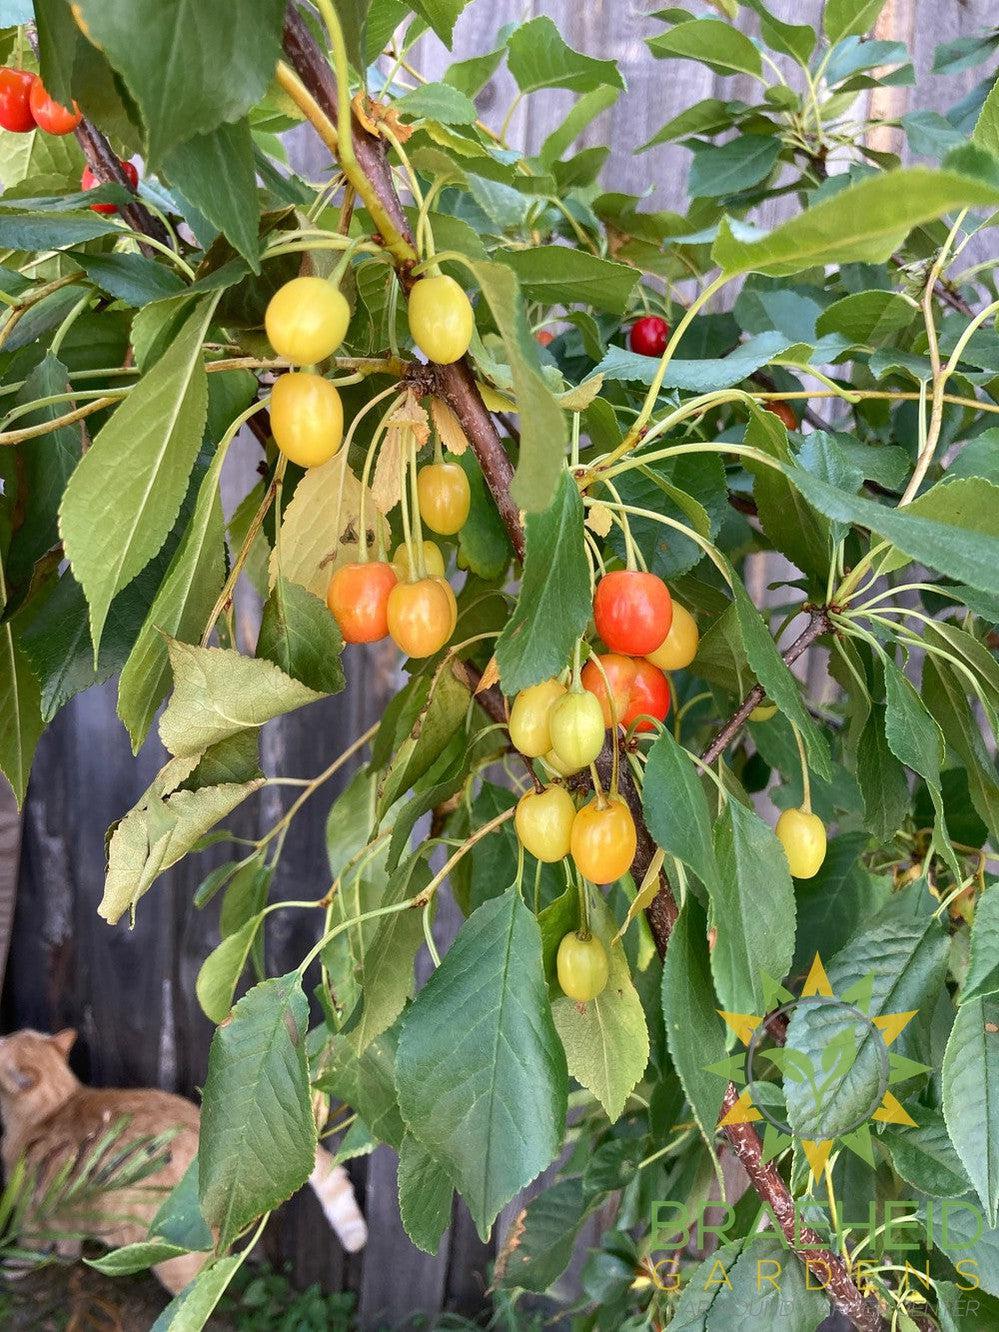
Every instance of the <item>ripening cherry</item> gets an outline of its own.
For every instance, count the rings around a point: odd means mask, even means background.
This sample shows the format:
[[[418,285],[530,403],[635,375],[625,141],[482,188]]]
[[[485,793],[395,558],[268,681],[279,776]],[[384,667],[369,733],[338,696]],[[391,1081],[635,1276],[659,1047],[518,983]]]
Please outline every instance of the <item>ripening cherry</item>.
[[[453,593],[445,580],[434,576],[407,583],[398,583],[389,594],[387,609],[388,630],[394,642],[408,657],[421,658],[432,656],[449,641],[456,622],[456,605]]]
[[[432,363],[448,364],[458,361],[468,350],[474,329],[474,312],[466,294],[459,284],[449,275],[420,278],[411,288],[408,300],[408,319],[411,336],[417,346]]]
[[[572,798],[563,786],[551,785],[541,792],[529,791],[519,800],[515,813],[515,828],[519,839],[526,851],[543,863],[555,863],[570,853],[571,834],[576,812]]]
[[[659,358],[664,353],[669,341],[671,330],[667,321],[659,316],[649,315],[638,319],[632,326],[629,333],[630,350],[640,355]]]
[[[787,430],[794,431],[798,429],[798,422],[794,411],[789,402],[778,400],[766,404],[766,409],[779,418]]]
[[[0,72],[0,127],[11,132],[22,133],[34,130],[36,125],[30,106],[30,95],[37,76],[26,70],[7,67],[1,67]]]
[[[326,359],[342,344],[350,321],[350,308],[340,289],[325,278],[305,275],[297,277],[283,284],[272,296],[265,313],[265,327],[268,338],[276,354],[298,365],[311,365]]]
[[[77,128],[84,116],[75,102],[71,111],[49,96],[40,79],[36,78],[31,87],[29,95],[29,104],[35,124],[44,131],[54,136],[63,136],[70,133]]]
[[[547,347],[555,340],[555,334],[548,330],[542,329],[535,333],[535,340],[543,347]]]
[[[595,696],[601,707],[605,726],[611,727],[615,715],[619,725],[628,728],[639,717],[653,717],[660,721],[664,720],[669,711],[671,696],[668,680],[660,670],[644,658],[633,658],[617,654],[605,654],[598,657],[599,665],[593,659],[587,662],[581,673],[582,686]],[[636,730],[643,731],[654,729],[651,720],[637,721]]]
[[[329,582],[326,599],[328,608],[335,617],[345,643],[368,643],[383,640],[388,634],[388,599],[399,579],[393,566],[383,561],[349,563],[335,571]]]
[[[127,177],[129,187],[134,191],[138,188],[138,169],[130,161],[120,160],[119,164]],[[81,189],[87,191],[99,187],[102,183],[89,166],[84,171],[81,178]],[[92,212],[108,215],[115,214],[119,211],[117,205],[110,203],[96,203],[89,206]]]
[[[571,853],[577,868],[584,877],[596,884],[609,884],[619,879],[631,868],[637,849],[637,836],[634,820],[628,807],[618,795],[609,799],[598,796],[579,810],[572,825]]]
[[[823,864],[826,855],[827,839],[824,825],[818,816],[802,808],[791,808],[782,812],[777,822],[775,831],[784,848],[792,876],[799,879],[813,878]]]
[[[597,632],[611,652],[642,657],[659,647],[669,632],[672,622],[672,600],[668,589],[662,579],[653,574],[636,570],[619,570],[604,575],[597,584],[593,600],[594,619]]]
[[[594,761],[603,747],[605,736],[605,723],[602,705],[593,693],[584,689],[569,692],[554,702],[549,713],[550,749],[561,767],[568,773],[578,772]]]
[[[343,410],[340,396],[335,386],[319,375],[311,373],[290,372],[280,376],[273,385],[270,404],[271,429],[278,448],[293,462],[305,468],[319,466],[334,456],[340,447],[343,435]]]
[[[591,934],[585,935],[579,932],[573,932],[563,937],[558,948],[556,962],[557,975],[560,987],[567,996],[579,1003],[585,1003],[599,996],[606,987],[609,974],[609,963],[607,953],[601,941]]]
[[[553,747],[550,729],[550,715],[553,705],[566,694],[566,686],[556,679],[550,679],[524,689],[517,696],[510,711],[509,728],[511,742],[520,753],[529,758],[537,758],[546,754]]]
[[[438,462],[421,467],[417,476],[417,490],[421,519],[430,529],[440,535],[455,535],[466,522],[470,510],[471,496],[467,475],[459,465],[454,463]]]
[[[422,544],[423,550],[423,563],[428,576],[443,576],[445,572],[445,559],[440,549],[432,540],[424,540]],[[400,581],[411,581],[417,576],[415,570],[411,568],[410,555],[406,545],[403,541],[396,548],[392,556],[392,562]]]
[[[647,660],[663,671],[683,669],[690,665],[696,655],[699,642],[699,631],[695,620],[685,607],[673,600],[672,605],[672,624],[666,636],[656,649],[645,654]]]

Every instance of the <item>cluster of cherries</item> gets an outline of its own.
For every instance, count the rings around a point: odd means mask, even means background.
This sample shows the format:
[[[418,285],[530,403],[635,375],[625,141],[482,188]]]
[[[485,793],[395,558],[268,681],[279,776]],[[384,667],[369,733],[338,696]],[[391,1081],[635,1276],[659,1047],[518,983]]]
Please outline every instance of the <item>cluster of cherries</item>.
[[[71,111],[64,107],[47,93],[41,80],[37,75],[24,69],[0,67],[0,127],[12,132],[25,133],[39,129],[56,137],[71,133],[81,123],[83,116],[75,102]]]
[[[603,747],[607,728],[614,726],[647,731],[666,718],[670,703],[670,687],[664,670],[688,667],[696,654],[699,636],[695,620],[685,608],[674,602],[664,582],[653,574],[625,569],[604,575],[597,584],[593,604],[596,632],[610,651],[590,659],[571,687],[553,678],[520,692],[512,707],[508,726],[514,747],[528,758],[539,758],[560,776],[570,776],[593,764]],[[617,793],[599,794],[578,809],[567,787],[553,782],[542,790],[528,792],[518,801],[514,823],[523,848],[544,863],[554,863],[570,855],[582,878],[599,885],[615,882],[630,870],[637,847],[637,833],[630,809]],[[602,942],[585,930],[569,933],[560,943],[557,959],[558,980],[565,994],[581,1003],[597,997],[608,981],[608,959]]]
[[[72,111],[64,107],[47,93],[41,79],[35,74],[24,69],[1,67],[0,72],[0,127],[11,132],[26,133],[39,129],[53,136],[64,136],[74,131],[82,121],[83,115],[74,101]],[[132,191],[138,187],[138,169],[130,161],[119,161]],[[86,191],[96,188],[102,183],[88,166],[82,174],[81,188]],[[118,211],[117,205],[109,203],[92,204],[92,211],[104,214],[112,214]]]
[[[343,407],[337,388],[313,368],[336,352],[346,334],[350,318],[349,305],[336,284],[317,276],[300,276],[283,285],[271,299],[265,317],[266,332],[275,352],[301,368],[281,375],[273,385],[270,407],[271,429],[278,448],[293,462],[305,468],[322,465],[336,454],[343,440]],[[365,560],[344,565],[332,574],[326,598],[346,643],[371,643],[389,636],[408,657],[423,658],[435,654],[451,639],[458,613],[454,593],[445,576],[444,554],[429,539],[411,553],[404,543],[395,552],[392,560]],[[419,278],[409,291],[408,318],[413,341],[430,360],[446,365],[459,360],[468,349],[474,326],[473,309],[463,289],[448,275]],[[455,536],[468,518],[471,497],[467,476],[458,464],[439,461],[421,467],[417,475],[417,495],[421,522],[438,536]]]

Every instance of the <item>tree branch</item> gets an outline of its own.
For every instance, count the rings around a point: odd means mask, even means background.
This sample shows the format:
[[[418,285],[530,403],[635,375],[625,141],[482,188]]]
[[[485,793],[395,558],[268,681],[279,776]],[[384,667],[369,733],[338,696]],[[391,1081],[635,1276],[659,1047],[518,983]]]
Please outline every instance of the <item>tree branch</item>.
[[[863,1332],[876,1332],[883,1323],[877,1307],[862,1296],[839,1257],[823,1249],[818,1236],[804,1231],[804,1248],[794,1242],[794,1200],[775,1167],[761,1164],[762,1146],[751,1125],[725,1130],[759,1195],[769,1204],[793,1248],[818,1276],[828,1273],[825,1285],[835,1305]],[[515,550],[522,556],[524,545],[519,513],[509,495],[512,467],[466,360],[451,366],[432,367],[437,392],[455,412],[477,458]],[[330,120],[337,116],[335,79],[292,0],[285,20],[284,49],[290,63]],[[381,143],[367,132],[354,115],[351,132],[357,160],[376,189],[380,203],[404,238],[412,239]],[[645,824],[639,795],[626,762],[620,767],[619,790],[634,815],[639,845],[633,872],[643,879],[656,848]],[[660,875],[660,888],[646,915],[658,949],[663,955],[678,910],[665,876]],[[764,694],[757,685],[705,752],[716,756],[730,743]],[[791,662],[830,626],[825,609],[814,611],[808,628],[783,654]],[[506,721],[506,710],[496,690],[487,690],[476,697],[493,720]],[[453,668],[474,690],[478,675],[468,662],[456,662]],[[609,755],[607,747],[598,760],[609,778]],[[398,272],[404,287],[409,283],[408,265],[401,264]]]
[[[103,183],[117,183],[132,191],[132,186],[117,156],[102,133],[85,118],[76,129],[75,134],[89,166],[97,180]],[[121,214],[133,230],[164,244],[169,243],[169,236],[165,227],[137,198],[133,203],[122,205]]]

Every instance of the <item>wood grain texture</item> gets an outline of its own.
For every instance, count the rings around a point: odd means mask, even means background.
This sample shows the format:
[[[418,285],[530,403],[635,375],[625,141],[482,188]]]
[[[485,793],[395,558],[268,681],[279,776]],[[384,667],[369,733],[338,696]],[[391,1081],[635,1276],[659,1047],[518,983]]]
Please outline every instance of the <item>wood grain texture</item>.
[[[104,686],[71,703],[40,743],[23,820],[21,855],[16,852],[16,824],[0,797],[0,920],[14,866],[19,866],[12,948],[3,993],[5,1027],[77,1025],[82,1036],[74,1062],[81,1075],[101,1084],[155,1084],[193,1096],[203,1079],[212,1028],[197,1006],[192,983],[203,958],[218,940],[218,903],[199,913],[191,904],[195,886],[227,853],[218,847],[171,870],[141,903],[136,928],[108,927],[95,916],[104,875],[104,828],[132,804],[163,760],[155,738],[133,759],[115,712],[113,687]],[[633,152],[683,107],[703,97],[750,97],[749,80],[716,76],[690,63],[651,60],[643,39],[661,28],[638,0],[473,0],[456,25],[453,55],[428,36],[416,52],[417,65],[433,78],[453,60],[487,49],[500,26],[540,14],[551,15],[567,42],[589,54],[619,59],[629,87],[616,104],[585,130],[578,146],[610,145],[604,187],[642,195],[646,209],[680,209],[684,205],[689,152],[668,144],[636,157]],[[471,1316],[484,1308],[493,1246],[480,1243],[463,1204],[456,1202],[453,1223],[436,1256],[424,1255],[410,1246],[397,1217],[394,1154],[384,1150],[350,1167],[373,1235],[367,1251],[347,1258],[323,1222],[311,1194],[284,1208],[268,1233],[268,1251],[274,1262],[290,1264],[295,1281],[357,1292],[362,1328],[393,1326],[419,1312],[432,1318],[443,1308]],[[352,649],[346,693],[266,727],[262,742],[266,771],[311,775],[377,717],[399,680],[390,652]],[[880,35],[912,40],[920,109],[946,109],[979,81],[983,68],[940,78],[929,73],[936,44],[982,29],[994,18],[992,0],[889,0]],[[313,797],[291,834],[273,891],[276,897],[301,897],[325,879],[325,814],[346,775]],[[534,151],[560,122],[573,98],[556,90],[524,99],[510,121],[510,141]],[[269,938],[268,968],[276,974],[294,964],[316,936],[316,922],[299,911],[280,914]],[[236,812],[229,824],[241,835],[259,835],[287,805],[288,791],[270,791]],[[249,435],[234,448],[223,477],[229,508],[251,484],[260,448]],[[309,179],[324,179],[330,157],[307,129],[288,136],[293,162]],[[502,69],[477,98],[486,122],[498,127],[515,93],[512,78]],[[756,599],[766,601],[768,584],[789,574],[786,561],[758,557],[747,579]],[[799,23],[821,22],[822,0],[772,0],[776,16]],[[895,117],[916,107],[912,89],[899,89],[889,104],[874,100],[873,113]],[[815,693],[828,686],[824,653],[799,664]],[[434,925],[439,947],[446,947],[461,921],[449,903]],[[761,224],[770,226],[794,206],[779,200],[762,211]],[[256,620],[246,613],[240,625],[243,649],[251,648]],[[759,20],[744,10],[739,24],[754,34]],[[790,60],[777,57],[789,81],[796,82]],[[507,1223],[525,1201],[519,1198],[503,1213]],[[884,130],[893,149],[901,143],[896,130]],[[968,263],[981,256],[969,245]]]

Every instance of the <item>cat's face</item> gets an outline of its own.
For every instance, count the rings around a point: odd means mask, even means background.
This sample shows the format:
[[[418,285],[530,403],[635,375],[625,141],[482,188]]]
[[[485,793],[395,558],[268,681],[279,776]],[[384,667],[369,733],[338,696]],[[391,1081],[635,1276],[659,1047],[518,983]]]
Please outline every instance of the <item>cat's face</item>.
[[[70,1028],[50,1036],[27,1028],[0,1039],[0,1112],[5,1122],[31,1115],[33,1107],[47,1107],[51,1104],[53,1089],[59,1087],[71,1077],[67,1065],[68,1054],[76,1038],[76,1032]]]

